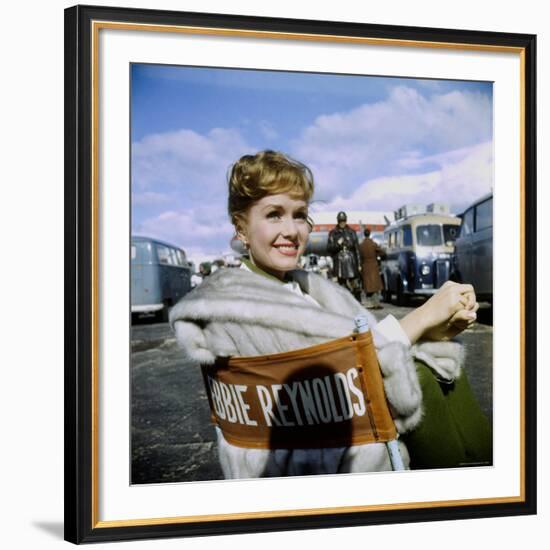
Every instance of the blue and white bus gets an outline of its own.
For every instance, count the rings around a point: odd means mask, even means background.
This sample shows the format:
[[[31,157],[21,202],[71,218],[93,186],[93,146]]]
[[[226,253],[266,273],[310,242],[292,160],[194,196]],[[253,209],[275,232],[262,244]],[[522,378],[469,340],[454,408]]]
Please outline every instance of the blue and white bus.
[[[397,305],[405,305],[408,297],[415,295],[431,295],[449,279],[453,262],[454,245],[460,229],[461,221],[459,217],[444,213],[423,212],[408,214],[405,207],[401,207],[397,219],[385,228],[384,233],[386,256],[382,261],[381,271],[384,284],[384,300],[389,303],[394,293]]]

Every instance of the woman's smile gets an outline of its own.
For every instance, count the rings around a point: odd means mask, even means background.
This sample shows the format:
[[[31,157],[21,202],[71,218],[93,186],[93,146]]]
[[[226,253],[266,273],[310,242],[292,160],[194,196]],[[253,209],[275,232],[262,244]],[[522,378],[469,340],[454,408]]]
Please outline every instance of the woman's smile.
[[[299,250],[298,244],[290,243],[277,243],[273,245],[280,253],[284,255],[293,257],[298,255],[298,248]]]

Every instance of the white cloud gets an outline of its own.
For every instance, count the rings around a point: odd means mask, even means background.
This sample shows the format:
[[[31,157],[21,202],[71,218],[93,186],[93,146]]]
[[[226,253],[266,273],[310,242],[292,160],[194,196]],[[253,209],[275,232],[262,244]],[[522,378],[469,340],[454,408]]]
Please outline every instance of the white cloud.
[[[133,233],[157,238],[182,247],[191,260],[219,257],[221,253],[230,251],[229,243],[234,231],[226,212],[227,190],[227,171],[231,164],[242,155],[253,150],[244,140],[237,130],[216,128],[203,135],[188,129],[149,135],[133,144],[132,169],[132,202],[134,213]]]
[[[149,206],[166,204],[170,202],[171,198],[169,194],[150,191],[139,193],[132,193],[132,203],[135,205]]]
[[[134,189],[149,190],[167,186],[178,187],[184,190],[189,197],[203,198],[213,193],[217,193],[225,184],[227,171],[230,165],[243,154],[251,150],[237,130],[220,128],[215,128],[203,135],[188,129],[158,134],[151,134],[132,144],[132,184]]]
[[[330,200],[339,193],[345,195],[351,192],[363,181],[385,175],[402,175],[411,169],[402,163],[408,159],[472,146],[492,139],[492,107],[490,97],[479,93],[458,91],[426,97],[416,90],[405,86],[396,86],[386,100],[364,105],[347,112],[320,115],[292,144],[292,155],[311,166],[316,177],[318,191],[317,198]]]
[[[385,209],[394,210],[406,203],[428,204],[432,202],[441,202],[449,204],[453,212],[458,213],[470,203],[492,189],[493,185],[493,152],[492,143],[488,142],[469,148],[464,148],[439,155],[413,159],[416,166],[439,164],[438,169],[416,174],[381,177],[366,181],[348,196],[338,195],[322,209],[329,211],[350,209],[381,210]]]
[[[183,248],[191,260],[196,261],[194,256],[207,257],[218,257],[223,253],[230,250],[230,241],[234,231],[232,224],[225,218],[218,215],[203,217],[200,211],[194,210],[185,211],[169,210],[157,215],[146,219],[135,227],[133,233],[160,239]]]

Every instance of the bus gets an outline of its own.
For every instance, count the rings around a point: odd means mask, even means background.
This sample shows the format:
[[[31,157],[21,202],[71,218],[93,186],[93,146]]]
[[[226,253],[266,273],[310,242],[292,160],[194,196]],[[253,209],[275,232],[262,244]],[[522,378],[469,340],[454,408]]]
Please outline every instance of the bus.
[[[191,289],[192,268],[183,250],[173,245],[153,238],[138,236],[132,236],[131,241],[131,309],[132,315],[154,315],[167,322],[169,309],[173,305]]]
[[[408,297],[416,295],[431,295],[450,278],[454,252],[454,243],[459,234],[461,219],[450,214],[426,212],[408,215],[406,211],[384,229],[386,257],[382,260],[381,269],[384,286],[383,297],[385,302],[390,302],[395,293],[397,305],[404,305]]]
[[[493,195],[491,193],[481,197],[467,208],[461,216],[462,220],[461,230],[455,245],[455,259],[454,270],[452,279],[458,282],[469,283],[474,286],[478,299],[492,302],[493,298]]]

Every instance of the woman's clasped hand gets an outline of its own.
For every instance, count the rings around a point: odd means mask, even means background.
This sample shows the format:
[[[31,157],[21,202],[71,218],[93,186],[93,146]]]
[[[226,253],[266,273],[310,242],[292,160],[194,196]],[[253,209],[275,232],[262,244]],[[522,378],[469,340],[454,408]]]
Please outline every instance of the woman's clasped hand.
[[[401,325],[411,342],[414,343],[421,338],[429,340],[449,340],[472,325],[476,320],[479,307],[473,286],[469,284],[461,284],[447,280],[442,286],[430,299],[401,320]]]

